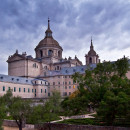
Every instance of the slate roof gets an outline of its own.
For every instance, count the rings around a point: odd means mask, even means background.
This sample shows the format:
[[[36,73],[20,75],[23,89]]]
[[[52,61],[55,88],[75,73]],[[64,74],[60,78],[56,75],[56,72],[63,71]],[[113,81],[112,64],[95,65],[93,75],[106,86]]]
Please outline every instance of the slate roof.
[[[96,66],[96,64],[91,64],[90,66],[82,65],[82,66],[68,67],[62,68],[61,70],[57,71],[53,70],[55,71],[48,71],[47,75],[45,76],[50,76],[63,75],[72,75],[76,72],[79,72],[81,74],[85,73],[85,71],[87,68],[94,69]]]
[[[26,78],[22,77],[12,76],[0,74],[0,82],[6,82],[13,83],[22,84],[33,85],[33,81],[32,83],[33,80],[39,80],[48,82],[46,80],[33,78]]]

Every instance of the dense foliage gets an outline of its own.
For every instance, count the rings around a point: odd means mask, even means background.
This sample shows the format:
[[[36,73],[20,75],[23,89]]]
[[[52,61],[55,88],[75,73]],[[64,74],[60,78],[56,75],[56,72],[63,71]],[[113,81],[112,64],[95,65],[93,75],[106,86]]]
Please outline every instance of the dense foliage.
[[[62,103],[63,110],[68,112],[68,115],[78,114],[82,114],[86,110],[96,110],[99,118],[106,122],[107,124],[111,125],[118,119],[120,119],[120,121],[125,121],[129,122],[130,116],[130,80],[126,77],[126,73],[127,73],[130,67],[129,62],[128,64],[128,59],[124,57],[125,58],[120,59],[115,62],[105,62],[97,64],[96,68],[92,70],[91,66],[87,69],[84,75],[78,74],[80,73],[75,73],[75,75],[73,75],[73,80],[79,84],[78,92],[73,98],[67,97]]]
[[[49,101],[46,101],[44,105],[40,105],[34,106],[32,108],[31,114],[29,115],[27,119],[27,123],[35,124],[37,123],[48,122],[59,119],[59,113],[61,109],[60,105],[61,101],[61,97],[59,92],[55,91],[54,92],[53,90],[52,95],[48,100]]]

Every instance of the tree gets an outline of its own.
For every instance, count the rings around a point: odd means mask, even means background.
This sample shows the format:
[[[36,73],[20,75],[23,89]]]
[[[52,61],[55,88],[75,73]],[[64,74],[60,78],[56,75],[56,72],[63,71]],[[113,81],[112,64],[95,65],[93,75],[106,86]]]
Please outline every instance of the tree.
[[[2,124],[4,117],[5,119],[6,114],[6,110],[5,105],[1,102],[1,98],[0,101],[0,130],[2,130]]]
[[[30,106],[30,101],[27,101],[20,98],[22,97],[13,97],[11,101],[11,104],[9,106],[9,113],[11,117],[12,115],[12,117],[16,122],[19,128],[19,130],[22,130],[23,123],[25,123],[26,119],[26,118],[29,114],[31,109]]]
[[[53,91],[52,94],[52,96],[46,101],[44,105],[33,106],[32,109],[30,116],[27,118],[27,122],[34,123],[42,124],[43,122],[47,122],[48,124],[49,129],[51,129],[50,125],[52,124],[50,123],[51,121],[59,119],[59,113],[61,110],[61,97],[59,92],[55,91]]]
[[[130,70],[130,63],[129,65],[128,60],[125,56],[124,58],[120,59],[115,62],[105,62],[97,64],[97,66],[95,69],[89,68],[86,70],[84,75],[78,74],[80,73],[75,73],[75,75],[73,75],[73,80],[79,84],[79,89],[78,87],[79,93],[75,98],[77,102],[79,100],[80,103],[76,103],[79,104],[83,102],[80,100],[82,97],[86,97],[86,105],[83,105],[84,108],[86,108],[90,105],[97,109],[98,109],[98,116],[104,117],[102,118],[105,119],[105,117],[106,117],[112,121],[107,123],[109,123],[112,124],[115,120],[116,117],[120,115],[121,116],[126,116],[123,118],[128,118],[127,115],[130,115],[128,109],[129,111],[130,107],[128,104],[130,92],[130,81],[126,76],[127,71]],[[63,102],[66,103],[68,109],[69,108],[74,107],[74,110],[76,110],[75,102],[68,100],[65,99]],[[79,110],[77,111],[79,111],[83,108],[80,108],[80,105],[77,105]],[[77,97],[78,99],[78,100],[76,99]],[[126,113],[123,112],[125,111]]]
[[[124,117],[122,118],[126,117],[129,111],[130,106],[129,105],[129,101],[130,101],[128,97],[128,95],[127,95],[123,92],[119,92],[117,96],[112,92],[111,91],[107,91],[107,92],[104,96],[104,97],[99,106],[99,108],[97,112],[98,112],[98,116],[102,117],[104,121],[106,121],[108,125],[113,125],[114,122],[117,116],[121,118]]]
[[[11,95],[12,97],[12,92],[11,91],[7,91],[7,92],[4,96],[0,97],[0,130],[2,130],[2,125],[3,121],[7,114],[8,110],[7,104],[9,104],[10,100]]]
[[[52,95],[49,99],[45,104],[44,109],[44,117],[47,122],[49,122],[53,120],[56,120],[59,115],[59,113],[61,110],[61,97],[59,92],[58,91],[54,91],[53,90]]]
[[[42,105],[36,105],[38,106],[34,106],[31,108],[30,115],[27,116],[27,123],[32,124],[38,124],[42,122],[44,122],[44,113],[43,109],[44,111],[44,106]]]

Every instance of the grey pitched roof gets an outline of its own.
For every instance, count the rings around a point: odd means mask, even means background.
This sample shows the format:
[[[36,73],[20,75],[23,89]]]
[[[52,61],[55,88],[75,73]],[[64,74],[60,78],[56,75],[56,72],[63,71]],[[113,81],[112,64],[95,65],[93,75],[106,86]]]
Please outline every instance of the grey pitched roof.
[[[50,76],[63,75],[72,75],[76,72],[79,72],[81,74],[85,73],[85,71],[87,68],[94,69],[96,66],[96,64],[92,64],[89,66],[84,65],[82,66],[68,67],[62,68],[61,70],[57,71],[53,70],[55,71],[48,71],[48,72],[46,76]]]
[[[7,82],[11,83],[24,84],[33,85],[33,82],[31,81],[36,80],[46,81],[47,83],[47,81],[42,79],[28,78],[21,77],[13,76],[6,75],[0,74],[0,82]]]

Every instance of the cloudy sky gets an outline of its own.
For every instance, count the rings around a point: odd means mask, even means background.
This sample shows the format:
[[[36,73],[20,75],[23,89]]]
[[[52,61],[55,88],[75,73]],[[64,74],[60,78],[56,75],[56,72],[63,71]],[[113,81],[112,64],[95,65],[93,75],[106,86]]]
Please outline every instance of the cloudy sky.
[[[93,40],[94,48],[100,57],[101,61],[105,60],[109,60],[113,61],[124,56],[124,55],[130,57],[130,0],[1,0],[0,7],[0,74],[8,74],[8,66],[6,62],[8,56],[14,54],[17,48],[20,54],[21,53],[26,51],[28,55],[35,57],[34,49],[41,39],[43,39],[45,35],[45,31],[47,27],[47,20],[49,16],[51,23],[51,29],[53,32],[53,36],[59,43],[63,48],[63,58],[71,56],[72,58],[76,55],[85,65],[85,54],[89,51],[91,36]]]

